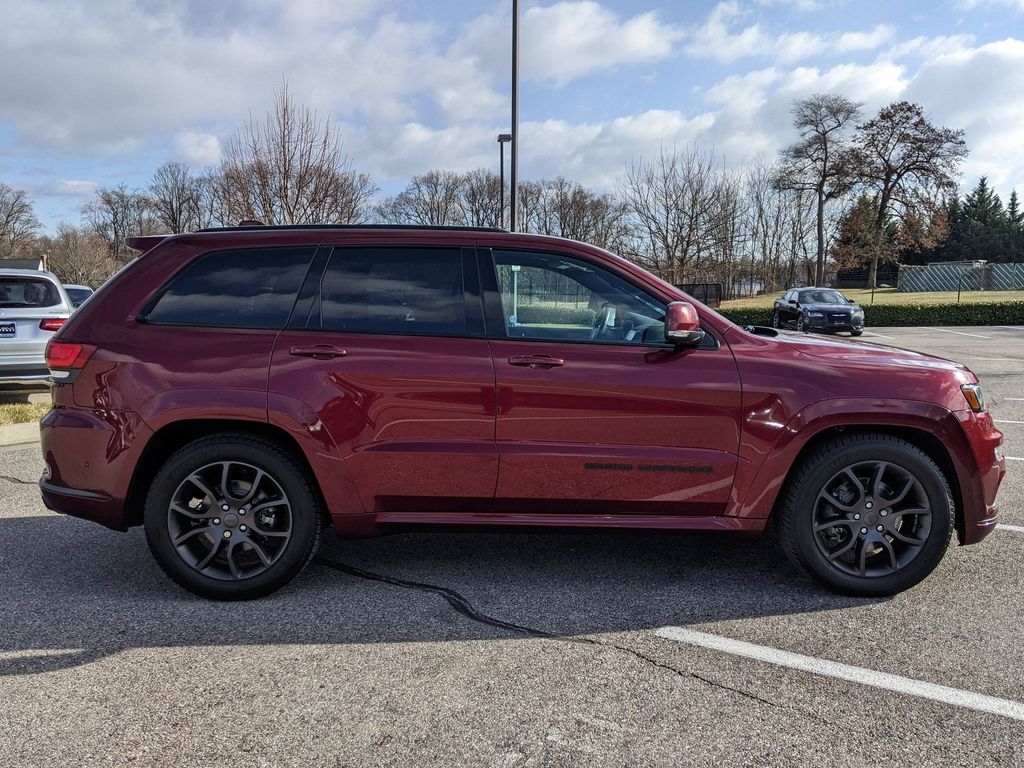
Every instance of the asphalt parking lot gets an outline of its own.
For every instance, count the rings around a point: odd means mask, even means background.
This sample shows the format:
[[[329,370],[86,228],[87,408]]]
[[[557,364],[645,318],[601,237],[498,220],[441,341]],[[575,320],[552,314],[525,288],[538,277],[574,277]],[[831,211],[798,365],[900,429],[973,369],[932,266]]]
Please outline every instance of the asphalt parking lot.
[[[979,546],[951,549],[937,571],[921,585],[892,599],[853,599],[827,593],[789,566],[775,544],[706,536],[574,534],[405,534],[364,541],[327,540],[317,561],[289,587],[265,600],[223,605],[193,598],[168,582],[149,556],[141,530],[122,535],[44,510],[35,483],[42,463],[37,445],[17,446],[0,452],[0,765],[350,766],[379,765],[451,766],[908,765],[1024,765],[1024,334],[1024,327],[1006,328],[884,329],[863,339],[962,360],[982,378],[1010,460],[1000,499],[1004,524]]]

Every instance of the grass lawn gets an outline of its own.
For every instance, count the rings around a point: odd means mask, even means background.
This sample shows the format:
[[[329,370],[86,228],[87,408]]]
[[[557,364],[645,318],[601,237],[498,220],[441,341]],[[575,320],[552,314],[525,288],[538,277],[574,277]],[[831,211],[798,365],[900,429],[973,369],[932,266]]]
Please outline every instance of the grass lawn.
[[[0,425],[5,425],[38,421],[50,410],[50,402],[44,403],[6,403],[0,404]]]
[[[957,302],[957,292],[898,292],[895,288],[875,289],[873,303],[870,289],[841,289],[844,295],[862,305],[879,304],[894,305],[927,304],[945,304]],[[1011,301],[1024,301],[1024,291],[965,291],[960,294],[960,303],[987,303]],[[721,307],[725,309],[771,307],[776,299],[782,296],[784,291],[751,298],[745,298],[722,302]]]

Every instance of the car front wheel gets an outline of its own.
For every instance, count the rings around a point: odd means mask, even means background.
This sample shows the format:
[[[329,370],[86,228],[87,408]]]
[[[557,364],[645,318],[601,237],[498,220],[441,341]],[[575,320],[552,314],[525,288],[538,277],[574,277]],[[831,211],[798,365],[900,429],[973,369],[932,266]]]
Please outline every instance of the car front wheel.
[[[304,470],[289,453],[273,442],[242,434],[223,434],[199,440],[174,453],[157,473],[147,497],[144,518],[147,543],[160,566],[176,583],[195,594],[218,600],[250,599],[269,594],[291,581],[314,555],[319,541],[321,514],[319,497]]]
[[[842,593],[866,596],[891,595],[914,586],[934,570],[945,554],[953,528],[954,507],[950,488],[941,470],[927,454],[908,442],[886,434],[843,435],[821,445],[797,467],[784,492],[780,510],[780,537],[786,556],[820,582]]]

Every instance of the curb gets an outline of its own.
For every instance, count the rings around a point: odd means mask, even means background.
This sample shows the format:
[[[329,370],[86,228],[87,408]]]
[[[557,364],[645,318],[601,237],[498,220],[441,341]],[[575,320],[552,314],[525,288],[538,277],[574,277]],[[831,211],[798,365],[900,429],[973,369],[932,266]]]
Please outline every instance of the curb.
[[[39,422],[35,421],[0,426],[0,446],[6,446],[39,442]]]

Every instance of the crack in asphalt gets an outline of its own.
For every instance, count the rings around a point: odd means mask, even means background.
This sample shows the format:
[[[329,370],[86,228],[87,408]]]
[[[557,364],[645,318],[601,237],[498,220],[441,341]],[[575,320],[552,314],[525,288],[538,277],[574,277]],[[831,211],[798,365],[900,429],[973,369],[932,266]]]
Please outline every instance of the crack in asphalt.
[[[4,475],[0,475],[0,480],[6,481],[14,484],[29,485],[37,485],[37,481],[28,481],[18,478],[10,476]]]
[[[608,648],[629,654],[640,661],[672,673],[680,677],[694,679],[716,688],[737,694],[765,705],[790,709],[825,723],[829,722],[814,713],[787,706],[761,697],[755,694],[710,679],[689,670],[682,670],[655,659],[637,650],[589,637],[566,637],[537,629],[504,621],[487,615],[476,609],[468,599],[452,589],[435,585],[393,577],[361,569],[343,562],[318,556],[314,562],[355,577],[439,595],[459,614],[473,621],[489,626],[543,639]]]

